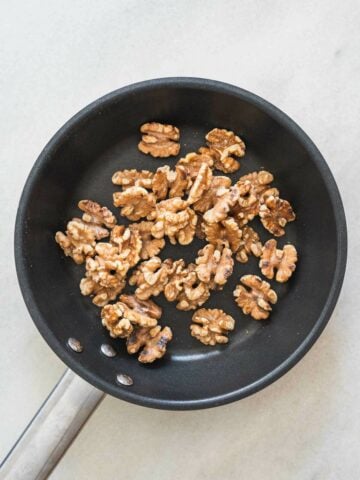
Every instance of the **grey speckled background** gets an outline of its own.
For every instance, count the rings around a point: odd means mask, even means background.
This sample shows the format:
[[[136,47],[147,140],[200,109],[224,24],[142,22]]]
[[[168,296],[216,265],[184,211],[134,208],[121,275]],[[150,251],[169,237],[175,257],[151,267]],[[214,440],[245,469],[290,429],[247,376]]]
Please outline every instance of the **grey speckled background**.
[[[1,396],[0,457],[4,456],[64,370],[64,366],[48,348],[34,327],[22,301],[15,276],[12,248],[14,216],[21,189],[34,160],[51,135],[73,114],[91,101],[107,92],[132,82],[155,77],[182,75],[209,77],[239,85],[264,97],[281,108],[303,127],[324,154],[337,180],[345,205],[349,230],[349,260],[343,291],[330,323],[318,342],[302,362],[276,383],[252,397],[231,405],[211,410],[185,413],[156,411],[135,406],[107,397],[51,476],[51,480],[115,478],[130,479],[221,479],[243,478],[249,480],[356,480],[360,478],[359,351],[360,324],[358,316],[360,190],[356,181],[360,173],[358,149],[360,130],[360,3],[356,0],[336,1],[199,1],[80,1],[47,2],[32,0],[21,2],[2,0],[0,4],[0,107],[1,243],[1,347],[0,354]]]

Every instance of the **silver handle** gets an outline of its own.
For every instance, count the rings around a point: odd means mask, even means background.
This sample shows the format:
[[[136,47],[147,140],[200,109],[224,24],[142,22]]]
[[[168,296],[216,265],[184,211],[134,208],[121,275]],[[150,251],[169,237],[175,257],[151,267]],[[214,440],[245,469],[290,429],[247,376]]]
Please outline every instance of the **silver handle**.
[[[96,408],[105,395],[103,392],[90,385],[70,370],[67,370],[7,456],[1,465],[0,478],[8,480],[37,480],[46,479]]]

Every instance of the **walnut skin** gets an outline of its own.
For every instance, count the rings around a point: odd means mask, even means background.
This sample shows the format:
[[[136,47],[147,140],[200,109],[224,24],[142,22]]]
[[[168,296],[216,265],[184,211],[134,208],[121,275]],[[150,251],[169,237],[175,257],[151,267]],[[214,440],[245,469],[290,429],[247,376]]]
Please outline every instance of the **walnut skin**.
[[[281,236],[285,234],[284,228],[288,222],[294,221],[296,217],[291,206],[289,202],[278,197],[273,195],[271,195],[266,197],[260,207],[259,215],[262,223],[265,228],[271,233],[275,236]]]
[[[121,207],[121,214],[130,220],[136,221],[147,216],[155,208],[156,199],[153,193],[149,193],[146,189],[136,186],[132,186],[121,192],[115,192],[113,195],[113,202],[116,207]]]
[[[175,198],[164,200],[157,204],[155,209],[148,218],[154,221],[154,225],[151,231],[152,235],[156,238],[163,238],[165,234],[169,237],[170,243],[174,244],[178,243],[182,245],[186,245],[192,242],[195,234],[195,230],[197,221],[197,217],[195,213],[187,204],[187,202],[176,196]]]
[[[148,328],[144,327],[140,328],[136,328],[127,340],[127,350],[129,354],[137,353],[144,346],[138,357],[139,362],[144,363],[151,363],[157,359],[161,358],[165,355],[167,344],[173,337],[171,329],[167,326],[162,329],[159,325],[153,328]]]
[[[122,294],[120,297],[120,301],[127,305],[127,306],[135,311],[155,319],[159,320],[162,314],[162,308],[160,307],[154,302],[150,300],[142,300],[136,297],[136,295]]]
[[[208,224],[204,222],[203,227],[204,232],[207,240],[210,244],[216,245],[220,242],[221,243],[228,244],[233,252],[237,252],[240,246],[241,242],[242,232],[237,223],[232,217],[228,217],[228,218],[218,223],[214,223]]]
[[[260,239],[258,235],[251,227],[245,226],[242,230],[242,236],[240,241],[240,245],[236,254],[236,259],[242,263],[246,263],[249,259],[249,255],[253,255],[260,258],[262,251],[262,245]]]
[[[231,173],[237,171],[240,167],[240,163],[232,157],[234,156],[241,157],[245,156],[245,145],[243,141],[231,131],[215,128],[206,135],[207,144],[211,152],[214,153],[215,161],[215,168],[224,172],[225,173]]]
[[[297,253],[296,248],[292,245],[285,245],[283,249],[277,249],[277,241],[274,239],[270,239],[264,244],[260,261],[259,266],[263,275],[269,279],[274,279],[274,270],[277,270],[276,277],[276,281],[283,283],[287,281],[295,270],[297,259]]]
[[[239,284],[234,291],[234,295],[236,302],[240,308],[242,308],[244,314],[246,315],[250,314],[255,320],[267,319],[272,309],[270,303],[274,305],[277,301],[277,295],[271,288],[269,283],[261,280],[261,278],[255,275],[244,275],[240,280],[243,285]]]
[[[166,299],[170,302],[177,300],[180,294],[184,289],[184,285],[188,280],[189,272],[187,268],[185,268],[185,264],[184,260],[180,259],[173,263],[172,271],[167,283],[164,289],[164,295]],[[194,274],[196,276],[195,271]]]
[[[227,336],[228,332],[233,330],[235,326],[235,322],[233,318],[222,310],[218,309],[207,309],[203,308],[196,311],[193,315],[192,320],[194,323],[190,326],[191,334],[194,337],[204,344],[213,346],[217,344],[223,344],[228,343],[228,338]]]
[[[162,124],[154,122],[146,123],[141,126],[140,130],[142,134],[142,139],[138,145],[139,150],[143,153],[148,154],[156,158],[159,157],[165,158],[171,156],[177,156],[180,150],[180,144],[178,143],[180,136],[179,129],[171,125]]]
[[[154,173],[146,170],[139,171],[135,169],[131,169],[129,170],[121,170],[114,173],[112,177],[112,182],[113,184],[122,186],[124,190],[130,187],[137,186],[142,187],[147,189],[151,189]]]
[[[159,252],[163,249],[165,245],[165,241],[163,238],[159,239],[153,237],[151,233],[154,223],[149,221],[142,221],[142,222],[130,224],[129,226],[130,230],[136,230],[139,234],[142,242],[142,246],[140,252],[140,257],[142,260],[146,260],[159,254]]]
[[[226,246],[208,244],[198,252],[198,257],[196,260],[196,270],[199,280],[209,285],[211,289],[217,288],[221,289],[231,275],[233,270],[234,260],[233,262],[231,249]]]
[[[203,193],[207,191],[211,185],[212,175],[212,170],[208,165],[204,163],[200,168],[197,176],[189,192],[187,202],[189,205],[194,203],[198,201],[202,197]]]

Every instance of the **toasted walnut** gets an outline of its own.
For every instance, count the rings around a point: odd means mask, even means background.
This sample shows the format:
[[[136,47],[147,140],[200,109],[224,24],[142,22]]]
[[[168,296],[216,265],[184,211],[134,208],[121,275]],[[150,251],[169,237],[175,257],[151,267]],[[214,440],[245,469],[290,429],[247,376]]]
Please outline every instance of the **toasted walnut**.
[[[171,170],[169,166],[164,166],[157,169],[152,182],[152,189],[157,199],[161,200],[166,198],[168,194],[170,198],[177,197],[182,197],[187,189],[189,188],[191,181],[187,174],[185,169],[180,166],[176,166],[175,170]]]
[[[259,214],[260,203],[264,195],[269,191],[277,192],[277,189],[270,189],[269,185],[273,180],[273,176],[270,172],[264,171],[255,172],[242,176],[236,184],[240,192],[237,204],[234,207],[232,211],[240,227],[245,225]]]
[[[96,241],[104,238],[109,235],[109,231],[96,224],[89,224],[78,218],[73,218],[67,225],[67,229],[65,233],[61,232],[56,232],[55,237],[56,242],[58,243],[63,250],[66,256],[70,256],[78,264],[82,264],[85,260],[87,256],[93,256],[95,253],[95,247]]]
[[[167,326],[162,329],[159,325],[153,328],[136,328],[127,340],[127,350],[129,354],[137,353],[144,346],[137,359],[142,363],[151,363],[157,359],[162,358],[166,352],[167,343],[172,340],[172,330]]]
[[[173,265],[172,270],[164,289],[164,295],[167,300],[171,302],[177,300],[184,287],[184,283],[185,283],[189,274],[185,264],[184,260],[181,259],[174,262]]]
[[[202,165],[205,163],[211,168],[213,167],[214,161],[211,155],[206,152],[203,153],[200,148],[199,153],[192,152],[188,154],[177,162],[177,166],[181,166],[185,169],[188,176],[192,179],[196,178]]]
[[[117,222],[115,217],[110,210],[106,207],[102,207],[97,203],[93,201],[89,200],[81,200],[78,204],[79,209],[83,211],[84,213],[81,220],[90,224],[101,225],[111,229],[115,226]]]
[[[232,274],[234,262],[232,258],[232,254],[231,249],[226,246],[208,244],[203,249],[199,250],[197,259],[196,260],[196,272],[200,281],[208,284],[210,288],[222,288]]]
[[[197,221],[197,217],[195,213],[187,204],[187,202],[178,197],[161,201],[156,205],[156,209],[149,215],[149,219],[154,219],[154,225],[151,231],[152,235],[156,238],[163,238],[166,234],[172,244],[180,243],[182,245],[186,245],[192,242],[195,234],[195,230]]]
[[[177,309],[186,311],[194,309],[204,304],[210,295],[209,286],[205,283],[199,280],[198,276],[196,273],[196,264],[189,264],[187,267],[187,275],[185,280],[183,284],[183,290],[177,298],[178,302],[176,306]]]
[[[231,173],[237,171],[240,167],[240,163],[232,157],[234,156],[241,157],[245,156],[245,145],[243,141],[231,131],[215,128],[206,135],[207,144],[211,152],[214,152],[215,160],[215,168],[224,172],[225,173]]]
[[[142,221],[142,222],[130,224],[129,226],[130,230],[136,230],[139,234],[142,242],[142,246],[140,252],[140,257],[142,260],[146,260],[154,256],[158,255],[160,251],[164,248],[165,244],[165,240],[163,238],[159,239],[152,237],[151,230],[154,224],[153,222],[147,221]]]
[[[274,239],[270,239],[264,244],[260,261],[259,266],[263,275],[270,279],[274,279],[274,270],[277,270],[275,280],[282,283],[287,281],[295,270],[297,259],[297,252],[295,247],[289,244],[284,246],[282,250],[277,248],[277,241]]]
[[[154,209],[156,201],[154,194],[141,187],[133,186],[121,192],[115,192],[113,195],[113,199],[115,207],[121,207],[121,214],[130,220],[135,221],[147,216]]]
[[[239,189],[235,186],[228,189],[224,188],[219,188],[217,194],[217,198],[215,202],[214,207],[207,211],[204,215],[204,220],[208,223],[216,223],[226,218],[230,210],[234,207],[237,202],[239,198]]]
[[[219,190],[223,192],[231,186],[231,179],[227,177],[223,176],[213,176],[210,185],[208,189],[204,191],[202,195],[199,200],[194,203],[193,207],[195,211],[203,213],[212,208],[216,202],[218,197],[217,198],[217,193]]]
[[[218,223],[213,223],[209,224],[205,222],[204,223],[203,227],[206,239],[210,244],[216,245],[220,242],[221,243],[228,244],[233,252],[237,252],[240,246],[241,242],[242,232],[237,223],[233,218],[229,217],[228,218]]]
[[[236,259],[242,263],[246,263],[249,259],[249,255],[253,255],[257,257],[261,256],[262,250],[262,245],[259,237],[257,233],[251,227],[245,226],[242,230],[242,236],[240,241],[240,245],[236,254]]]
[[[131,169],[129,170],[121,170],[114,173],[112,177],[112,182],[117,185],[119,185],[126,189],[130,187],[137,186],[149,189],[152,187],[152,180],[155,173],[145,170],[139,171],[135,169]]]
[[[259,213],[261,221],[264,227],[271,233],[276,236],[281,236],[285,234],[284,228],[287,223],[295,220],[295,214],[289,202],[278,197],[273,195],[271,195],[264,198],[264,203],[261,204]]]
[[[267,319],[272,309],[269,303],[274,304],[277,302],[277,295],[271,288],[269,283],[261,280],[261,278],[255,275],[246,275],[240,278],[243,285],[239,284],[234,291],[234,296],[239,307],[242,308],[244,314],[250,314],[255,320]]]
[[[153,302],[149,300],[144,301],[139,299],[133,295],[121,295],[119,302],[104,306],[101,313],[102,323],[109,331],[111,336],[125,338],[129,336],[133,330],[134,325],[142,327],[153,327],[157,325],[157,321],[161,316],[162,310]]]
[[[203,308],[198,310],[193,314],[192,321],[194,322],[190,327],[191,335],[196,338],[205,345],[212,345],[228,343],[228,338],[227,336],[228,332],[233,330],[235,326],[235,322],[233,318],[222,310],[218,309],[209,309]]]
[[[171,125],[162,124],[154,122],[146,123],[141,126],[140,130],[142,134],[142,139],[138,145],[139,150],[143,153],[148,154],[156,158],[159,157],[166,157],[179,155],[180,145],[178,142],[180,137],[179,129]]]
[[[102,306],[110,301],[115,299],[117,295],[121,292],[125,285],[124,279],[130,267],[129,259],[125,259],[118,247],[111,243],[105,243],[101,242],[96,244],[95,248],[96,256],[93,258],[87,256],[86,263],[86,272],[85,276],[80,283],[81,294],[93,296],[93,303],[97,305]]]
[[[142,300],[146,300],[153,296],[159,295],[164,289],[173,270],[173,260],[167,259],[163,263],[159,257],[154,257],[149,260],[142,262],[133,273],[129,280],[129,284],[138,286],[135,293],[138,298]]]
[[[194,203],[198,201],[202,197],[203,193],[207,191],[211,185],[212,175],[212,170],[207,164],[203,164],[200,168],[197,176],[193,184],[190,189],[187,201],[189,205]]]
[[[136,229],[132,229],[123,225],[118,225],[112,230],[110,239],[113,243],[117,245],[118,249],[116,261],[120,261],[125,262],[131,267],[137,264],[140,259],[140,253],[142,249],[142,242],[140,234]]]

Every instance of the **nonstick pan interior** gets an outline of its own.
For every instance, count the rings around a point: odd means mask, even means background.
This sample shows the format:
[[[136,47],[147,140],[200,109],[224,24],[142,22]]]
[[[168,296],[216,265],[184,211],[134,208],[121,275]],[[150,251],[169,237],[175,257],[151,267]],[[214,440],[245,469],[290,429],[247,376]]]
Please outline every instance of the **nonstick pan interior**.
[[[55,136],[41,154],[30,175],[21,199],[16,225],[15,248],[18,275],[25,301],[38,328],[52,348],[73,370],[104,391],[131,402],[158,408],[187,409],[219,405],[241,398],[258,390],[278,378],[301,358],[322,331],[334,307],[342,283],[346,257],[346,231],[344,213],[336,185],[326,164],[309,138],[286,116],[265,101],[243,90],[213,81],[174,78],[145,82],[118,90],[95,102],[71,119]],[[247,153],[241,161],[241,168],[232,178],[263,168],[272,172],[282,197],[290,201],[297,215],[297,221],[287,225],[285,236],[278,239],[281,246],[289,242],[296,245],[300,258],[296,272],[286,285],[271,282],[279,297],[269,321],[258,322],[243,314],[234,302],[232,293],[241,275],[249,273],[259,274],[258,262],[253,258],[246,264],[235,263],[234,273],[223,291],[213,293],[206,307],[223,309],[236,319],[236,327],[226,346],[206,347],[190,336],[189,329],[192,312],[179,311],[161,296],[154,299],[163,309],[162,324],[172,327],[174,338],[165,358],[152,365],[140,365],[135,357],[127,354],[122,340],[110,339],[100,320],[100,310],[79,293],[79,283],[85,269],[64,256],[54,241],[55,231],[64,229],[67,221],[80,213],[75,206],[80,199],[88,198],[110,207],[121,222],[127,223],[112,205],[112,193],[119,188],[111,184],[111,176],[117,169],[132,168],[154,170],[163,164],[174,165],[179,157],[204,145],[204,133],[215,127],[228,128],[240,135],[246,143]],[[178,158],[159,160],[141,154],[137,149],[140,124],[152,120],[175,124],[181,131],[181,152]],[[193,261],[204,242],[196,240],[189,246],[167,246],[159,256]],[[80,355],[67,348],[68,337],[78,338],[85,348]],[[119,354],[113,358],[107,358],[99,351],[102,343],[111,343]],[[130,388],[116,383],[117,373],[129,374],[135,382]],[[254,224],[263,242],[271,237],[256,219]]]

